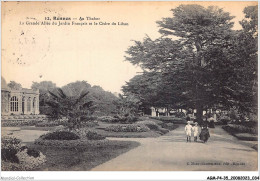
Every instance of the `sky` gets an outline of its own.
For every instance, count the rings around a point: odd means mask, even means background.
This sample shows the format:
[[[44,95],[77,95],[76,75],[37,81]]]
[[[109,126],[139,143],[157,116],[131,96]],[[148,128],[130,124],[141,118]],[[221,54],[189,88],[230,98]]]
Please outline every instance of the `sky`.
[[[92,85],[99,85],[105,90],[112,92],[120,92],[122,86],[139,72],[141,72],[140,68],[125,61],[126,51],[129,46],[133,45],[133,40],[141,40],[147,35],[154,39],[160,37],[159,31],[156,21],[160,20],[164,17],[172,17],[171,9],[175,8],[181,4],[199,4],[204,6],[215,5],[222,8],[233,16],[235,24],[234,29],[240,29],[241,27],[238,22],[244,18],[243,10],[245,6],[257,5],[257,2],[242,1],[236,2],[179,2],[175,2],[2,2],[2,46],[1,67],[2,75],[8,83],[11,80],[21,84],[25,88],[30,88],[32,82],[49,81],[55,82],[57,86],[62,86],[71,82],[84,80]],[[54,15],[56,17],[68,17],[72,19],[66,22],[74,20],[79,23],[84,22],[86,23],[95,22],[103,25],[86,25],[82,26],[76,25],[58,25],[58,21],[53,20]],[[48,16],[51,20],[47,20],[51,25],[37,25],[37,22],[43,23]],[[111,22],[129,24],[127,25],[104,25]],[[87,20],[87,17],[96,18],[96,20]],[[85,19],[80,22],[80,17]],[[31,24],[36,22],[36,26]],[[53,25],[55,21],[57,25]]]

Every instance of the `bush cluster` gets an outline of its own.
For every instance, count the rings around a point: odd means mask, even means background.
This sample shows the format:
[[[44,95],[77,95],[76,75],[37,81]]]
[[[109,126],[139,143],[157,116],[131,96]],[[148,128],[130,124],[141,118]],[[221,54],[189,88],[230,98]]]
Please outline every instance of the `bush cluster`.
[[[21,140],[18,139],[14,137],[5,136],[1,138],[1,157],[3,161],[5,161],[15,163],[19,163],[19,160],[16,155],[19,151],[21,147]]]
[[[146,132],[150,130],[147,126],[140,124],[127,124],[123,125],[112,125],[104,129],[107,131],[116,132]]]
[[[40,152],[36,150],[32,149],[29,148],[25,146],[21,147],[21,140],[18,139],[13,137],[2,137],[1,149],[2,163],[2,170],[7,171],[17,171],[28,170],[32,170],[36,168],[45,162],[46,160],[45,156]]]
[[[90,140],[101,140],[105,139],[105,137],[101,135],[94,131],[91,131],[86,128],[78,128],[80,129],[75,129],[71,131],[76,134],[82,139],[88,138],[86,139]]]
[[[72,132],[68,131],[60,130],[62,131],[56,131],[45,134],[40,136],[41,139],[46,140],[76,140],[81,138],[76,134]]]
[[[24,149],[20,151],[16,154],[19,160],[19,163],[22,164],[26,171],[27,170],[31,170],[36,168],[43,164],[45,161],[46,163],[46,157],[40,152],[32,149],[24,148]]]
[[[257,127],[253,127],[253,128],[242,125],[230,124],[228,125],[222,127],[222,128],[229,132],[234,134],[239,133],[247,133],[254,134],[258,134],[258,132]]]

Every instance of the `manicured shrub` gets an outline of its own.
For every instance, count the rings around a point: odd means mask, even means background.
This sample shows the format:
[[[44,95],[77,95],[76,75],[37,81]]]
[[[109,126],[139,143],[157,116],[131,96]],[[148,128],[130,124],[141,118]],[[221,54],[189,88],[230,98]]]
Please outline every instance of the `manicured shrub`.
[[[117,122],[120,120],[118,118],[110,116],[104,116],[100,117],[97,119],[103,122],[107,122],[112,123],[113,122]]]
[[[147,126],[140,124],[127,124],[123,125],[113,125],[106,128],[105,129],[106,131],[117,132],[146,132],[150,130]]]
[[[101,135],[94,131],[91,131],[86,128],[78,128],[80,129],[76,129],[72,130],[72,132],[78,135],[81,139],[85,139],[86,138],[90,140],[100,140],[105,139],[105,137]]]
[[[57,131],[49,133],[48,133],[41,136],[39,137],[45,140],[75,140],[81,138],[78,135],[72,132],[68,131]]]
[[[3,161],[5,161],[15,163],[19,163],[19,160],[17,156],[16,155],[20,149],[21,147],[21,140],[20,140],[14,137],[6,136],[1,138],[1,157]]]
[[[101,140],[105,139],[105,137],[101,135],[94,131],[88,131],[86,135],[86,137],[90,140]]]

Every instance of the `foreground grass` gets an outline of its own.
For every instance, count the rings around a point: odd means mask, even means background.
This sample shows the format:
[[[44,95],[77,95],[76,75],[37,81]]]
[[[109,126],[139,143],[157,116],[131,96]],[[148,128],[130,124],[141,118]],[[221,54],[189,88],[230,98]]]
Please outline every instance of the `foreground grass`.
[[[34,148],[42,152],[46,156],[47,160],[45,164],[40,168],[36,170],[43,171],[86,171],[90,170],[95,167],[116,157],[123,153],[124,153],[140,145],[139,143],[130,141],[109,141],[106,145],[100,146],[101,145],[96,145],[77,147],[66,148],[54,147],[47,147],[39,145],[31,144],[28,145],[29,147]]]

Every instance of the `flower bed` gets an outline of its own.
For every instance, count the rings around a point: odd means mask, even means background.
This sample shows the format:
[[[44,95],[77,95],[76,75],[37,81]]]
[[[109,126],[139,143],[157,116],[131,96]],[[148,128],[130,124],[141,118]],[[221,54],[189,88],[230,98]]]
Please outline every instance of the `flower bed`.
[[[89,140],[101,140],[105,139],[105,137],[101,135],[94,131],[91,131],[86,128],[82,128],[78,129],[75,129],[71,131],[76,134],[81,138],[85,139],[86,137]]]
[[[108,142],[109,141],[105,139],[103,140],[90,140],[86,139],[70,140],[43,140],[42,138],[38,138],[40,139],[35,140],[34,144],[38,145],[47,146],[56,147],[71,148],[80,146],[84,147],[89,146],[105,146]]]
[[[3,128],[4,127],[11,127],[26,126],[33,126],[37,124],[38,124],[44,120],[42,119],[28,119],[24,120],[2,120],[1,124]]]
[[[122,125],[115,125],[109,126],[105,128],[106,131],[117,132],[146,132],[150,130],[147,126],[140,124],[126,124]]]

